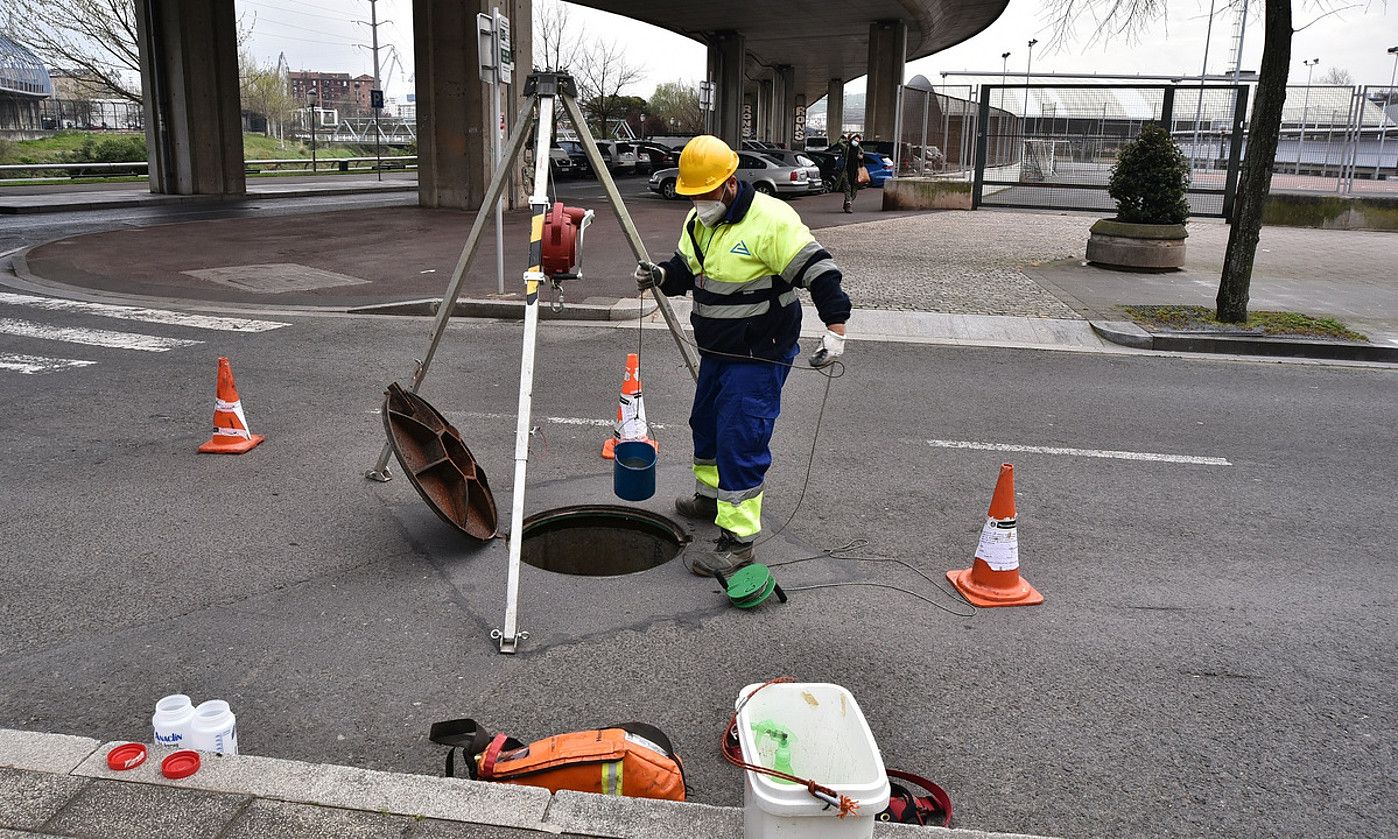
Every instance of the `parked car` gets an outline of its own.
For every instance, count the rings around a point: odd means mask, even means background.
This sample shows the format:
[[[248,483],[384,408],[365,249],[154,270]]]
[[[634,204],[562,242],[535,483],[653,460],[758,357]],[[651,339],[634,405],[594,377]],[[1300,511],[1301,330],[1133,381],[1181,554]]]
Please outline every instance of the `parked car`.
[[[581,142],[573,140],[561,140],[554,143],[569,155],[573,173],[577,176],[591,175],[591,167]]]
[[[736,173],[738,179],[750,183],[757,192],[784,197],[796,197],[811,192],[810,177],[806,166],[792,166],[769,156],[746,151],[738,152],[739,163]],[[649,181],[649,188],[668,199],[676,198],[675,187],[678,177],[678,168],[670,168],[653,173]]]
[[[836,190],[840,169],[840,159],[837,154],[827,151],[812,151],[806,151],[806,155],[813,159],[818,167],[824,191],[829,192]]]
[[[636,155],[637,169],[638,174],[650,173],[662,169],[676,166],[678,161],[678,152],[662,144],[648,141],[636,141],[625,145],[630,145]]]
[[[616,174],[632,174],[636,172],[637,166],[637,160],[636,155],[630,143],[613,141],[597,141],[597,148],[610,171]]]
[[[777,144],[768,141],[752,140],[751,139],[742,141],[742,150],[752,151],[762,153],[780,148]]]
[[[814,159],[804,152],[780,149],[767,151],[762,154],[794,167],[804,167],[807,171],[811,192],[818,193],[826,191],[820,167]]]
[[[560,146],[558,142],[554,142],[550,149],[550,160],[552,175],[555,179],[575,175],[576,168],[573,164],[570,154]]]

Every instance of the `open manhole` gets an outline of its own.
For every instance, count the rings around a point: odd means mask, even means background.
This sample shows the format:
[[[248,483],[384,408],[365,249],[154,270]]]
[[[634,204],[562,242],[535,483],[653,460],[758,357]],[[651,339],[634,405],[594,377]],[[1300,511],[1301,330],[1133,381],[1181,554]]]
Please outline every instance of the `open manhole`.
[[[539,512],[524,520],[521,558],[527,564],[551,572],[588,576],[612,576],[634,573],[659,566],[677,557],[689,541],[689,535],[669,518],[640,509],[611,505],[578,505]]]

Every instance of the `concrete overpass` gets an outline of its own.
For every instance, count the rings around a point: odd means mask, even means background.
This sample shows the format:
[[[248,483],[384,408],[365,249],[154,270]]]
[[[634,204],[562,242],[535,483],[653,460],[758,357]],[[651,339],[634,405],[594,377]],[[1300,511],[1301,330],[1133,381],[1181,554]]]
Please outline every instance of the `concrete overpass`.
[[[652,0],[581,0],[581,4],[641,20],[707,43],[709,78],[718,84],[716,132],[735,145],[744,135],[790,144],[806,104],[828,94],[831,125],[837,125],[843,110],[844,81],[868,74],[865,137],[874,140],[894,140],[897,94],[906,61],[945,49],[981,31],[1002,13],[1009,0],[878,0],[842,5],[823,0],[718,0],[657,3]],[[244,190],[234,0],[136,0],[152,192],[183,194],[243,194]],[[489,172],[490,109],[486,86],[479,81],[475,15],[497,5],[511,17],[517,68],[532,66],[532,0],[414,0],[413,21],[416,61],[420,204],[424,206],[477,207],[482,199]],[[502,110],[512,115],[526,72],[518,70]]]

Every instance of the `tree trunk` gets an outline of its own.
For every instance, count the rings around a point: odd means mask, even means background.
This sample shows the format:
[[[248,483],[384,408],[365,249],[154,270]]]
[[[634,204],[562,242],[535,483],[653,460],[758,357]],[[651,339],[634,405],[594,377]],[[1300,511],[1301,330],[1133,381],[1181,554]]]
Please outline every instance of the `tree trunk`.
[[[1264,46],[1238,191],[1235,217],[1231,226],[1217,298],[1217,319],[1222,322],[1241,323],[1246,321],[1250,281],[1262,223],[1263,209],[1269,193],[1283,113],[1293,34],[1291,0],[1264,0]]]

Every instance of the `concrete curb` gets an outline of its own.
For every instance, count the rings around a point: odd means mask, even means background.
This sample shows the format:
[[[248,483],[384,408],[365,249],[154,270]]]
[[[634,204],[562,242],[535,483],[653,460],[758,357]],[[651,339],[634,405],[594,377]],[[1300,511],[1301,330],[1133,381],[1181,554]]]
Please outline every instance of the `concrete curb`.
[[[562,313],[556,313],[546,301],[541,301],[539,313],[541,319],[549,320],[596,321],[623,321],[646,317],[658,308],[653,301],[648,301],[644,307],[638,307],[638,300],[623,299],[612,303],[567,303]],[[521,300],[458,299],[453,312],[453,317],[485,318],[503,320],[523,320],[524,308]],[[436,316],[440,308],[442,298],[429,298],[420,300],[352,307],[345,310],[350,315]]]
[[[740,839],[743,835],[743,810],[738,808],[610,796],[564,791],[554,794],[540,788],[390,772],[245,755],[229,756],[203,755],[202,766],[195,775],[174,782],[161,776],[158,764],[159,751],[152,748],[151,759],[137,768],[119,772],[107,768],[106,754],[117,742],[103,743],[92,738],[0,729],[0,768],[36,773],[36,778],[58,776],[115,784],[125,789],[159,787],[230,797],[241,797],[323,808],[327,814],[346,811],[423,818],[473,825],[613,839],[648,839],[663,834],[669,839]],[[932,836],[942,839],[1046,839],[1028,835],[876,824],[876,837]],[[68,797],[76,797],[86,786],[74,783]],[[108,825],[120,835],[119,824]],[[53,804],[60,811],[66,802]]]
[[[151,193],[149,197],[127,198],[108,200],[93,200],[91,192],[87,200],[75,200],[65,203],[3,203],[7,200],[0,195],[0,215],[24,215],[110,209],[121,209],[179,203],[198,203],[218,204],[227,202],[363,194],[416,192],[419,187],[415,184],[398,186],[380,187],[361,187],[351,186],[316,189],[294,189],[246,193],[238,196],[174,195]]]
[[[1132,348],[1172,352],[1209,353],[1233,355],[1302,358],[1312,359],[1388,363],[1398,363],[1398,347],[1303,338],[1276,338],[1252,335],[1216,335],[1175,332],[1149,332],[1133,323],[1114,321],[1091,321],[1091,328],[1105,340]]]

